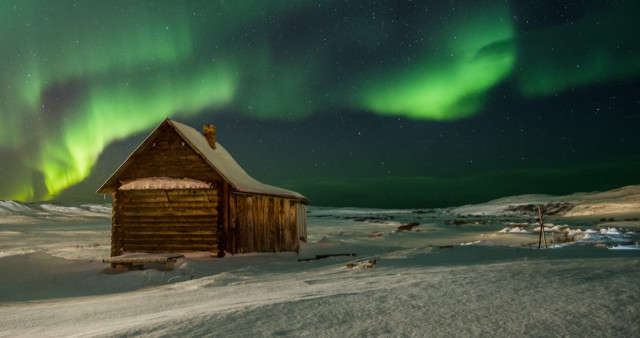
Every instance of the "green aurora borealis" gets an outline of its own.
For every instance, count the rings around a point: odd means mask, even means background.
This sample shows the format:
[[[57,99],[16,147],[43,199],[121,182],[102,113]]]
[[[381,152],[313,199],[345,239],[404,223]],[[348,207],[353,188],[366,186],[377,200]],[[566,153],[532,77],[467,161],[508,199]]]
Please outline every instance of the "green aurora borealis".
[[[390,75],[382,76],[369,90],[365,90],[364,108],[380,114],[400,115],[437,120],[447,120],[460,118],[474,114],[482,107],[484,93],[511,73],[515,57],[515,53],[513,24],[507,7],[503,4],[496,9],[489,6],[484,8],[481,16],[471,13],[453,18],[452,22],[429,43],[443,47],[435,50],[427,50],[415,56],[418,61],[415,66],[403,69],[391,68]]]
[[[85,200],[155,126],[168,116],[192,125],[217,123],[220,140],[251,175],[266,182],[293,188],[310,197],[314,204],[376,206],[439,206],[467,203],[518,193],[563,193],[640,183],[635,176],[640,169],[639,102],[640,50],[639,3],[623,1],[587,1],[578,5],[556,5],[545,2],[465,1],[438,2],[414,1],[0,1],[0,157],[0,199],[35,201],[57,198]]]

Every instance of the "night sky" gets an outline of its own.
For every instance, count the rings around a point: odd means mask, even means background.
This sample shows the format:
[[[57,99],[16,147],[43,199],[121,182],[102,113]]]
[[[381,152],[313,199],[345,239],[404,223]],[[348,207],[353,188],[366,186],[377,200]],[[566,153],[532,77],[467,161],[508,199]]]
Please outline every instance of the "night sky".
[[[508,195],[531,193],[559,194],[609,189],[640,182],[640,20],[640,1],[476,1],[128,1],[10,1],[0,1],[0,198],[27,202],[47,200],[75,203],[103,200],[94,192],[164,118],[169,117],[199,129],[204,124],[217,124],[217,138],[249,174],[263,182],[296,190],[311,199],[313,205],[423,208],[450,206],[480,202]]]

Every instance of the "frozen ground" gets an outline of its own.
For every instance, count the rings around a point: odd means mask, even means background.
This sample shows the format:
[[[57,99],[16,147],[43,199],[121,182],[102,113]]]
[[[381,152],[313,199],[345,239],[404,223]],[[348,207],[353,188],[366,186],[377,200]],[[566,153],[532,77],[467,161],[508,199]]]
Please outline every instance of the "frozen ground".
[[[639,336],[640,264],[638,209],[619,206],[638,204],[637,187],[628,187],[611,192],[558,197],[542,196],[517,196],[474,206],[433,210],[390,210],[311,207],[308,217],[309,243],[303,245],[300,253],[254,254],[215,259],[203,254],[191,254],[172,271],[144,270],[109,275],[101,259],[109,254],[110,232],[110,209],[108,205],[67,207],[0,202],[0,336],[378,336]],[[559,212],[546,217],[545,229],[551,249],[537,250],[538,228],[529,206],[537,202]],[[377,259],[374,269],[346,269],[346,264],[369,258]],[[303,261],[318,254],[348,254],[358,255]],[[413,222],[420,223],[408,231],[397,232],[398,226]],[[560,207],[559,203],[569,203],[573,207]],[[580,205],[577,215],[569,214]]]

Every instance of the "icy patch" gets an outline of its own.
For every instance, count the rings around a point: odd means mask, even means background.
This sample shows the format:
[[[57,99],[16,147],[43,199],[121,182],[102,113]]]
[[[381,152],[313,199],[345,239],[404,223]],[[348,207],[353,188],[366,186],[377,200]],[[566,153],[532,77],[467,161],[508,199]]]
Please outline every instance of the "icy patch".
[[[609,228],[607,229],[601,229],[600,232],[602,234],[616,235],[620,235],[620,233],[618,229],[614,228]]]
[[[565,248],[571,246],[572,243],[563,243],[561,244],[555,244],[549,245],[549,248],[552,249],[556,249]]]
[[[512,227],[506,227],[499,231],[499,233],[511,233],[515,234],[519,233],[521,234],[530,233],[530,232],[522,228],[518,227],[510,228]]]
[[[611,250],[640,250],[640,246],[636,244],[632,245],[620,245],[612,246],[607,249]]]
[[[550,227],[546,227],[545,225],[544,230],[546,232],[554,232],[554,229]],[[532,229],[533,232],[540,232],[540,228],[539,226],[536,228]]]
[[[582,236],[583,234],[582,230],[580,229],[568,229],[567,233],[569,237],[570,236]]]
[[[607,239],[607,237],[598,233],[585,233],[583,237],[583,240],[592,241],[599,241]]]
[[[551,230],[555,232],[564,232],[568,230],[569,226],[567,225],[555,225],[551,227]]]
[[[478,240],[477,241],[467,242],[462,243],[460,244],[461,246],[478,245],[483,243],[482,241]]]

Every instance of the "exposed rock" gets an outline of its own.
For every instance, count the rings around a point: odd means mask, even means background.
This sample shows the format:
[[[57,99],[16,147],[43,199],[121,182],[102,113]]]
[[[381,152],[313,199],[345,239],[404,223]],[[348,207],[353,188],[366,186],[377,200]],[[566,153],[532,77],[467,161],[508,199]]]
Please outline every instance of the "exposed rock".
[[[561,216],[565,214],[573,208],[576,204],[563,202],[564,203],[548,203],[542,206],[543,213],[546,215],[557,215]],[[538,211],[537,208],[537,204],[524,204],[520,205],[511,205],[505,210],[512,212],[518,212],[531,215],[537,216]]]
[[[396,231],[398,232],[407,231],[411,231],[413,227],[417,226],[421,223],[415,222],[410,222],[412,223],[405,224],[398,227]]]

